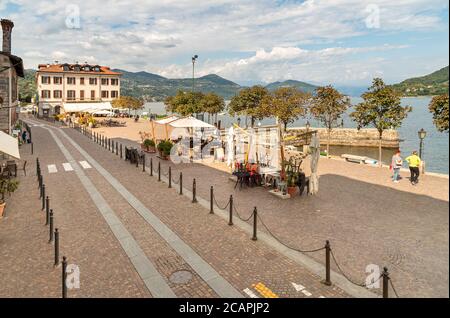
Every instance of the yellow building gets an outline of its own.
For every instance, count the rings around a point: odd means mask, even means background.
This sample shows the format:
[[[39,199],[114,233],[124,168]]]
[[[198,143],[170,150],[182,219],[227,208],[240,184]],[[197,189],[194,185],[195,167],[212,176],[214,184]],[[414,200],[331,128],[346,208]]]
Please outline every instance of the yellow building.
[[[120,79],[121,73],[112,71],[109,67],[97,65],[81,64],[61,64],[56,61],[54,64],[40,64],[36,73],[36,84],[38,92],[38,103],[39,115],[46,117],[54,114],[69,113],[91,109],[96,110],[107,109],[111,109],[111,101],[120,97]]]

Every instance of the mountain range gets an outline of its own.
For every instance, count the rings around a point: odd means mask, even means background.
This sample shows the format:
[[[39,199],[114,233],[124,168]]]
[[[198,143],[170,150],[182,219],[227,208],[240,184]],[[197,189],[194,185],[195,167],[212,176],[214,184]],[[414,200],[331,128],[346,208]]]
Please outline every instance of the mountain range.
[[[191,91],[193,82],[192,78],[176,79],[171,79],[155,74],[143,71],[137,72],[131,72],[124,70],[114,69],[123,74],[121,80],[121,94],[138,97],[143,97],[147,100],[152,101],[162,101],[168,96],[174,95],[178,90]],[[391,86],[405,96],[415,96],[436,95],[448,93],[449,75],[449,66],[425,76],[408,79]],[[213,92],[221,96],[227,100],[231,99],[237,92],[245,87],[214,74],[210,74],[195,79],[195,90],[203,92]],[[25,78],[19,80],[19,95],[21,101],[30,102],[36,91],[35,78],[35,70],[29,69],[25,71]],[[315,85],[295,80],[287,80],[281,82],[277,81],[264,86],[271,91],[281,87],[294,87],[306,92],[313,92],[317,87]],[[341,93],[353,96],[359,96],[368,88],[360,87],[338,87],[337,88]]]
[[[114,69],[123,74],[121,80],[121,92],[123,95],[140,96],[156,101],[162,101],[168,96],[174,95],[179,90],[189,91],[192,90],[193,81],[192,78],[176,79],[169,79],[152,73],[144,72],[129,72],[124,70]],[[245,87],[214,74],[211,74],[194,79],[195,90],[200,91],[205,93],[209,92],[213,92],[221,96],[226,99],[231,99],[240,90]],[[271,83],[266,86],[270,91],[280,87],[292,86],[304,91],[311,92],[317,87],[303,82],[292,80]]]
[[[405,80],[400,83],[392,85],[393,88],[398,91],[404,96],[420,96],[439,95],[443,94],[448,93],[449,85],[449,66],[445,67],[428,75],[412,78]]]

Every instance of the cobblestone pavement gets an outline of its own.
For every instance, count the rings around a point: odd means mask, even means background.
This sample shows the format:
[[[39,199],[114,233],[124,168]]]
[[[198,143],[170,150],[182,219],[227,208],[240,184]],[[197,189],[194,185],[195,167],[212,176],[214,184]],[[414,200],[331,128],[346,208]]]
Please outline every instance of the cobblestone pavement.
[[[318,195],[297,197],[289,200],[281,200],[270,195],[262,188],[234,188],[234,183],[229,180],[230,174],[199,164],[174,164],[167,161],[161,161],[163,171],[166,173],[170,164],[174,176],[178,176],[179,171],[183,171],[183,180],[186,187],[192,188],[192,179],[196,177],[197,195],[209,201],[210,186],[214,186],[214,193],[220,205],[224,205],[232,193],[239,212],[244,216],[248,216],[255,206],[272,233],[291,246],[303,249],[310,249],[323,245],[324,240],[330,240],[332,248],[342,270],[355,282],[364,282],[366,275],[365,270],[367,265],[372,264],[387,266],[396,289],[401,297],[448,297],[449,293],[449,243],[449,230],[448,179],[424,175],[419,185],[413,188],[407,180],[408,173],[402,172],[404,179],[398,184],[392,184],[389,170],[333,160],[321,159],[319,164],[320,182],[320,190]],[[325,263],[321,253],[308,254],[318,262]],[[309,164],[307,160],[303,165],[308,175]],[[129,145],[137,146],[135,142],[119,140]],[[153,155],[155,167],[160,159]],[[340,271],[332,262],[333,271]]]
[[[329,287],[321,284],[321,278],[259,241],[253,242],[248,235],[237,227],[231,227],[218,216],[208,214],[207,210],[197,204],[192,204],[188,198],[177,195],[174,189],[168,189],[166,184],[158,182],[140,169],[125,162],[72,129],[63,128],[66,133],[145,205],[188,244],[221,275],[244,295],[250,297],[348,297],[342,290],[334,286]],[[124,224],[147,254],[156,265],[158,270],[164,277],[168,277],[178,270],[185,269],[194,275],[188,284],[170,284],[177,296],[196,297],[215,297],[214,292],[183,261],[152,229],[113,189],[109,183],[94,169],[85,169],[86,173],[117,213]],[[63,179],[77,178],[67,175],[73,172],[62,171],[62,164],[66,160],[55,158],[50,164],[55,164],[59,171],[50,176],[64,175]],[[82,155],[78,152],[57,132],[59,137],[77,161],[83,160]],[[41,139],[34,132],[33,138],[37,148]],[[110,263],[115,264],[115,257],[109,257]],[[33,131],[43,131],[43,128],[35,127]],[[101,246],[103,241],[96,243]],[[66,200],[66,206],[71,201]]]
[[[7,200],[7,217],[0,220],[0,297],[61,297],[61,266],[54,268],[54,245],[49,243],[49,227],[45,225],[45,212],[41,211],[35,163],[36,157],[40,158],[46,191],[50,198],[50,205],[54,213],[55,226],[60,232],[60,254],[67,256],[69,264],[78,265],[80,272],[80,289],[68,290],[68,297],[151,297],[129,260],[101,217],[95,212],[96,208],[76,177],[60,173],[48,174],[47,164],[57,162],[66,162],[47,132],[41,129],[33,129],[34,149],[34,156],[30,156],[30,145],[23,146],[20,151],[22,160],[27,160],[27,177],[20,171],[18,179],[20,183],[18,191]]]

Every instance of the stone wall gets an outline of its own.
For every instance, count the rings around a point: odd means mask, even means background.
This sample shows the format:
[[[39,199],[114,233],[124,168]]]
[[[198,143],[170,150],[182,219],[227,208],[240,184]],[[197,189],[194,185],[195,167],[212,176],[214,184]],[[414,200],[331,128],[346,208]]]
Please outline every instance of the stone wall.
[[[8,132],[9,127],[9,109],[6,107],[9,107],[9,70],[4,71],[0,72],[0,96],[3,100],[3,102],[0,106],[0,130],[3,131]],[[0,54],[0,68],[6,67],[10,67],[10,59],[6,55]]]
[[[378,147],[379,139],[378,130],[370,128],[357,130],[352,128],[336,128],[331,131],[330,140],[330,145],[365,147]],[[398,131],[394,130],[385,130],[383,134],[382,146],[386,148],[398,148],[400,141]],[[327,130],[324,128],[315,128],[311,127],[309,131],[314,130],[319,132],[320,141],[323,146],[327,143]],[[307,129],[303,128],[288,128],[288,135],[293,135],[305,133]]]

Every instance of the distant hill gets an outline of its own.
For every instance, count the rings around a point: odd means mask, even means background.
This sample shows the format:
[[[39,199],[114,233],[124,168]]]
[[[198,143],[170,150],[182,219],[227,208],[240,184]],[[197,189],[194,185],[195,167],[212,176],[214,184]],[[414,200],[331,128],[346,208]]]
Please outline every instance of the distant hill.
[[[123,75],[121,79],[121,94],[139,97],[143,96],[155,101],[162,101],[168,96],[175,95],[178,90],[188,91],[192,89],[192,78],[178,79],[170,79],[154,74],[146,72],[131,72],[117,69],[113,71],[121,72]],[[210,74],[199,78],[195,78],[195,89],[205,93],[210,92],[214,92],[226,99],[229,99],[235,95],[241,88],[241,86],[233,82],[214,74]]]
[[[155,74],[143,71],[137,72],[131,72],[119,69],[112,70],[123,73],[121,80],[121,94],[130,96],[141,97],[154,101],[162,101],[168,96],[175,95],[178,90],[189,91],[192,89],[192,78],[176,79],[171,79]],[[213,92],[221,96],[227,100],[231,99],[240,90],[245,87],[214,74],[210,74],[202,77],[195,78],[195,89],[204,93]],[[21,101],[30,101],[35,94],[36,90],[35,79],[35,70],[29,69],[25,71],[25,78],[19,80],[19,92]],[[280,87],[294,87],[306,92],[312,92],[318,87],[304,82],[293,80],[282,81],[268,84],[266,88],[270,90],[274,90]]]
[[[401,83],[392,85],[393,88],[398,91],[405,96],[415,96],[438,95],[448,93],[449,85],[449,65],[437,71],[425,76],[408,79],[401,82]]]
[[[35,77],[36,71],[31,69],[27,69],[26,71],[25,69],[25,77],[23,78],[19,78],[18,85],[19,96],[19,100],[23,102],[30,103],[33,96],[34,98],[36,91]]]
[[[278,81],[267,85],[266,88],[272,91],[278,88],[283,87],[294,87],[301,91],[306,92],[312,93],[317,87],[317,86],[303,82],[295,80],[285,80],[287,81],[280,82]]]

